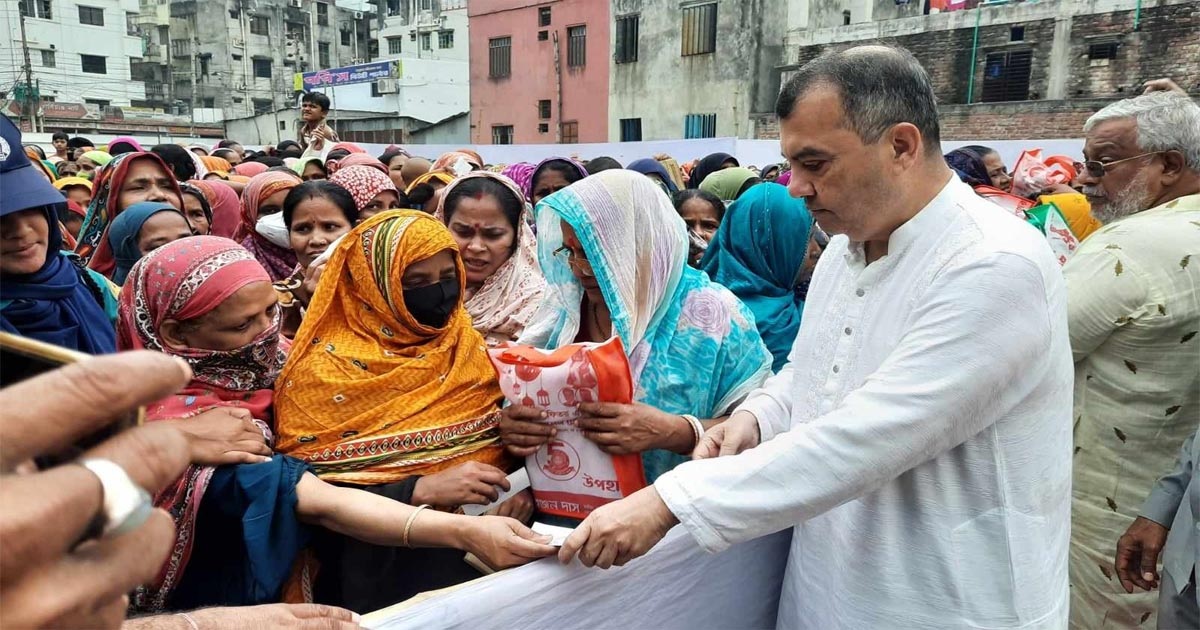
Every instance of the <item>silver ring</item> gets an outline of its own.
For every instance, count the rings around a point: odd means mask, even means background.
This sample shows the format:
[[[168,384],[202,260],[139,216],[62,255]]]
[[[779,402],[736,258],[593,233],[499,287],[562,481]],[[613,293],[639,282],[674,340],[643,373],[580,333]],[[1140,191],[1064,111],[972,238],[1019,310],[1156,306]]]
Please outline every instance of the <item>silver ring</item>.
[[[133,481],[122,467],[109,459],[101,458],[91,458],[77,462],[82,466],[92,472],[100,481],[102,488],[102,519],[100,537],[106,538],[119,536],[138,528],[146,521],[153,510],[152,500],[148,492]]]

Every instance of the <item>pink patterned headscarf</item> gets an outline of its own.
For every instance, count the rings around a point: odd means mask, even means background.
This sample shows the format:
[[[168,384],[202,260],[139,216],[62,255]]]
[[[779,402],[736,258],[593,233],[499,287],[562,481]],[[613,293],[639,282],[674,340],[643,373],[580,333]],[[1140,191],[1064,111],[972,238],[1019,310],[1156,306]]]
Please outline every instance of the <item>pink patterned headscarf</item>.
[[[365,153],[352,153],[344,158],[337,160],[331,160],[326,163],[326,167],[330,177],[340,170],[353,166],[365,166],[377,169],[386,175],[389,169],[376,158]]]
[[[524,191],[528,190],[531,185],[532,176],[536,169],[536,165],[526,162],[518,162],[505,167],[500,173],[512,181],[517,185],[519,190]]]
[[[254,176],[246,186],[242,194],[242,220],[235,237],[263,266],[274,281],[282,280],[292,274],[297,264],[296,255],[292,250],[279,247],[260,235],[255,229],[259,216],[259,207],[263,201],[279,191],[290,190],[301,183],[300,178],[291,172],[270,171]]]
[[[378,195],[385,191],[395,192],[399,197],[399,192],[390,178],[385,171],[376,169],[372,166],[359,165],[340,168],[330,179],[330,181],[346,189],[354,199],[356,206],[360,212]]]

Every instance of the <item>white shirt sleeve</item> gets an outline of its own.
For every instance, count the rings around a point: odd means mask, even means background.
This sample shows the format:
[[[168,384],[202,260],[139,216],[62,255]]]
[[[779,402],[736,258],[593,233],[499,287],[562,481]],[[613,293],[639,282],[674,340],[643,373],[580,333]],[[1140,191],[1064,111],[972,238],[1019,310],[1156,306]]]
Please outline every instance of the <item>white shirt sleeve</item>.
[[[794,387],[794,367],[797,352],[795,342],[789,354],[788,361],[780,371],[767,379],[760,388],[749,394],[744,402],[735,409],[734,413],[741,411],[749,412],[757,419],[761,436],[760,441],[766,442],[789,427],[792,408],[792,391]]]
[[[688,462],[659,478],[655,485],[666,504],[703,548],[712,551],[792,526],[880,488],[907,471],[958,446],[991,425],[1029,395],[1046,374],[1050,364],[1051,324],[1045,282],[1036,264],[1016,254],[997,253],[941,274],[914,309],[908,330],[880,367],[830,413],[799,425],[737,456]],[[772,428],[786,411],[788,381],[776,378],[742,407],[765,413]]]

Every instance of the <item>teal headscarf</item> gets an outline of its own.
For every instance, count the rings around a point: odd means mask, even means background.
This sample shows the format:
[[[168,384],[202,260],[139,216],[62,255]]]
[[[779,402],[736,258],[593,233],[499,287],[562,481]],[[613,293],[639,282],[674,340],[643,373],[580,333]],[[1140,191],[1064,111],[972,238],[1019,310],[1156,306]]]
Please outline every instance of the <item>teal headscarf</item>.
[[[114,219],[109,229],[108,235],[110,247],[114,253],[115,265],[112,280],[115,284],[122,285],[132,267],[142,256],[138,243],[140,233],[143,226],[150,217],[161,212],[173,212],[186,219],[182,213],[170,204],[159,202],[140,202],[130,206]]]
[[[777,373],[786,363],[800,325],[804,304],[795,291],[796,278],[804,263],[813,220],[803,200],[791,196],[784,185],[764,183],[750,188],[729,207],[700,264],[700,269],[708,273],[711,279],[729,289],[747,305],[754,314],[758,330],[774,358],[773,369]]]

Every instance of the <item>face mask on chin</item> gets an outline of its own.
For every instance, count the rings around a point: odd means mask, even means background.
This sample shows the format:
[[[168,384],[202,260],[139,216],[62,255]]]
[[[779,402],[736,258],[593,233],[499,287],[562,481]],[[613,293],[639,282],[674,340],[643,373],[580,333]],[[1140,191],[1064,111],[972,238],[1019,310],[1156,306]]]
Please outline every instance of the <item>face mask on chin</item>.
[[[257,221],[255,227],[255,231],[261,236],[273,244],[282,248],[287,249],[291,248],[288,228],[285,223],[282,212],[278,212],[272,214],[260,217]]]
[[[453,312],[458,307],[460,295],[460,288],[458,278],[454,277],[431,285],[403,290],[404,305],[411,315],[421,324],[428,327],[440,329],[445,326]]]

